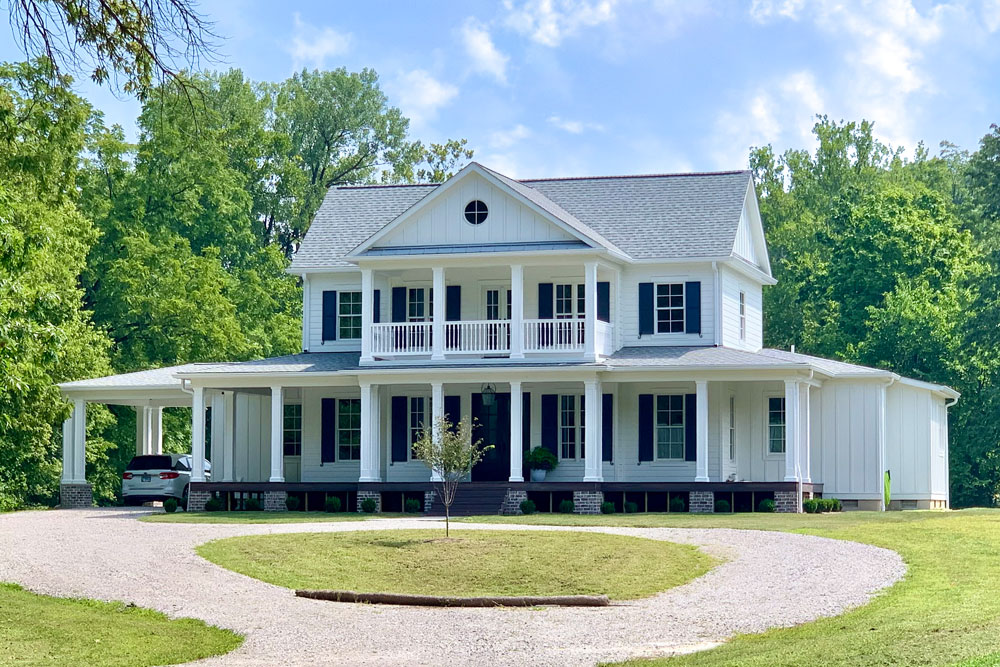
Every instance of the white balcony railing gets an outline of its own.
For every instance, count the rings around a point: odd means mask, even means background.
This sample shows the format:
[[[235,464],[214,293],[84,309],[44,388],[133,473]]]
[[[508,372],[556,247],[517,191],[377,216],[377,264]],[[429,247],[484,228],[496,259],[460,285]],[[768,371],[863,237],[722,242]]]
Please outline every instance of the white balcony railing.
[[[609,323],[599,320],[596,323],[596,351],[598,355],[603,356],[611,355],[615,352],[614,327]]]
[[[444,326],[446,353],[460,353],[481,354],[508,353],[510,349],[510,320],[481,320],[472,321],[446,322]]]
[[[372,323],[371,328],[371,350],[373,355],[396,355],[411,354],[415,355],[430,354],[432,350],[432,324],[428,322],[402,322],[398,323]]]
[[[584,350],[585,336],[585,319],[535,319],[524,321],[523,352],[578,352]]]

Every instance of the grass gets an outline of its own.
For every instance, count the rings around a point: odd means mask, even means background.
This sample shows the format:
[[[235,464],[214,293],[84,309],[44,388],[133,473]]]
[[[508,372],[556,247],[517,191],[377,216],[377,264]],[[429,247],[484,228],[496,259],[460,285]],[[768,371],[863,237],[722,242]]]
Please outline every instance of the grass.
[[[597,525],[691,527],[719,527],[789,531],[862,542],[895,550],[902,555],[909,568],[906,578],[865,606],[832,619],[823,619],[796,627],[737,637],[718,648],[668,660],[634,661],[629,665],[729,665],[752,666],[793,665],[957,665],[981,667],[1000,664],[1000,510],[968,510],[957,512],[932,512],[848,513],[825,515],[736,514],[732,515],[645,514],[586,517],[577,515],[534,515],[527,517],[476,517],[472,521],[562,525]],[[815,566],[849,574],[851,563],[819,562]]]
[[[216,564],[283,587],[458,596],[606,594],[613,599],[632,599],[648,596],[686,582],[706,572],[715,561],[691,546],[615,535],[560,532],[496,531],[463,531],[446,540],[442,529],[365,532],[288,534],[229,538],[208,543],[197,548],[199,554]]]
[[[244,524],[297,523],[365,520],[379,518],[389,518],[399,516],[418,516],[416,515],[379,514],[368,514],[352,512],[335,513],[317,512],[277,512],[255,511],[234,511],[232,512],[194,512],[156,513],[140,518],[144,522],[168,523]]]
[[[173,620],[158,612],[123,604],[81,599],[58,598],[34,594],[12,584],[0,584],[0,665],[80,665],[127,666],[176,664],[227,653],[242,644],[242,638],[235,633],[210,626],[200,621],[186,618]]]

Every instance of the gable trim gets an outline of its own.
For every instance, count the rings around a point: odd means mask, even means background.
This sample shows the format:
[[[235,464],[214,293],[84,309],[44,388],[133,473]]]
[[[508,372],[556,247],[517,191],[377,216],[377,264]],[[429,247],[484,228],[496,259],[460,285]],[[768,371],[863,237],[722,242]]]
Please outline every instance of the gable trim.
[[[772,275],[770,261],[755,189],[752,178],[749,182],[740,216],[742,222],[744,210],[747,214],[746,219],[748,229],[757,263],[737,253],[736,245],[739,240],[739,223],[732,250],[733,256],[743,261],[764,273],[770,278]]]

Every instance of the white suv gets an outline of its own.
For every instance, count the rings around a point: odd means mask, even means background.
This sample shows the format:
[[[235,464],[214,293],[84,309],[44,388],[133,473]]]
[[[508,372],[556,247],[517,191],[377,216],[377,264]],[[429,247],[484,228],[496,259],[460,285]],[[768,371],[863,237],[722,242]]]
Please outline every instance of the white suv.
[[[177,499],[182,507],[186,508],[189,484],[191,475],[191,456],[186,454],[136,455],[128,464],[122,476],[122,496],[125,505],[138,505],[146,502],[173,498]],[[205,460],[205,480],[210,480],[211,463]]]

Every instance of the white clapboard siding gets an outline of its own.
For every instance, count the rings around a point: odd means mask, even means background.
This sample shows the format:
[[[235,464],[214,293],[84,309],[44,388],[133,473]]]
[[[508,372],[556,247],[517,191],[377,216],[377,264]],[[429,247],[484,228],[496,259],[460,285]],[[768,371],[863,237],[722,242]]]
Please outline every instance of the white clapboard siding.
[[[709,346],[715,344],[714,283],[714,273],[709,265],[659,265],[645,264],[626,267],[622,274],[621,315],[614,323],[621,326],[621,338],[623,346]],[[686,282],[689,281],[701,281],[701,334],[661,334],[645,335],[640,338],[638,334],[638,284],[645,282],[662,283]]]
[[[725,267],[720,267],[721,297],[722,342],[723,346],[754,351],[761,349],[763,340],[763,316],[762,287],[760,283],[749,279]],[[739,296],[741,291],[745,294],[746,304],[746,335],[744,340],[740,338]]]

